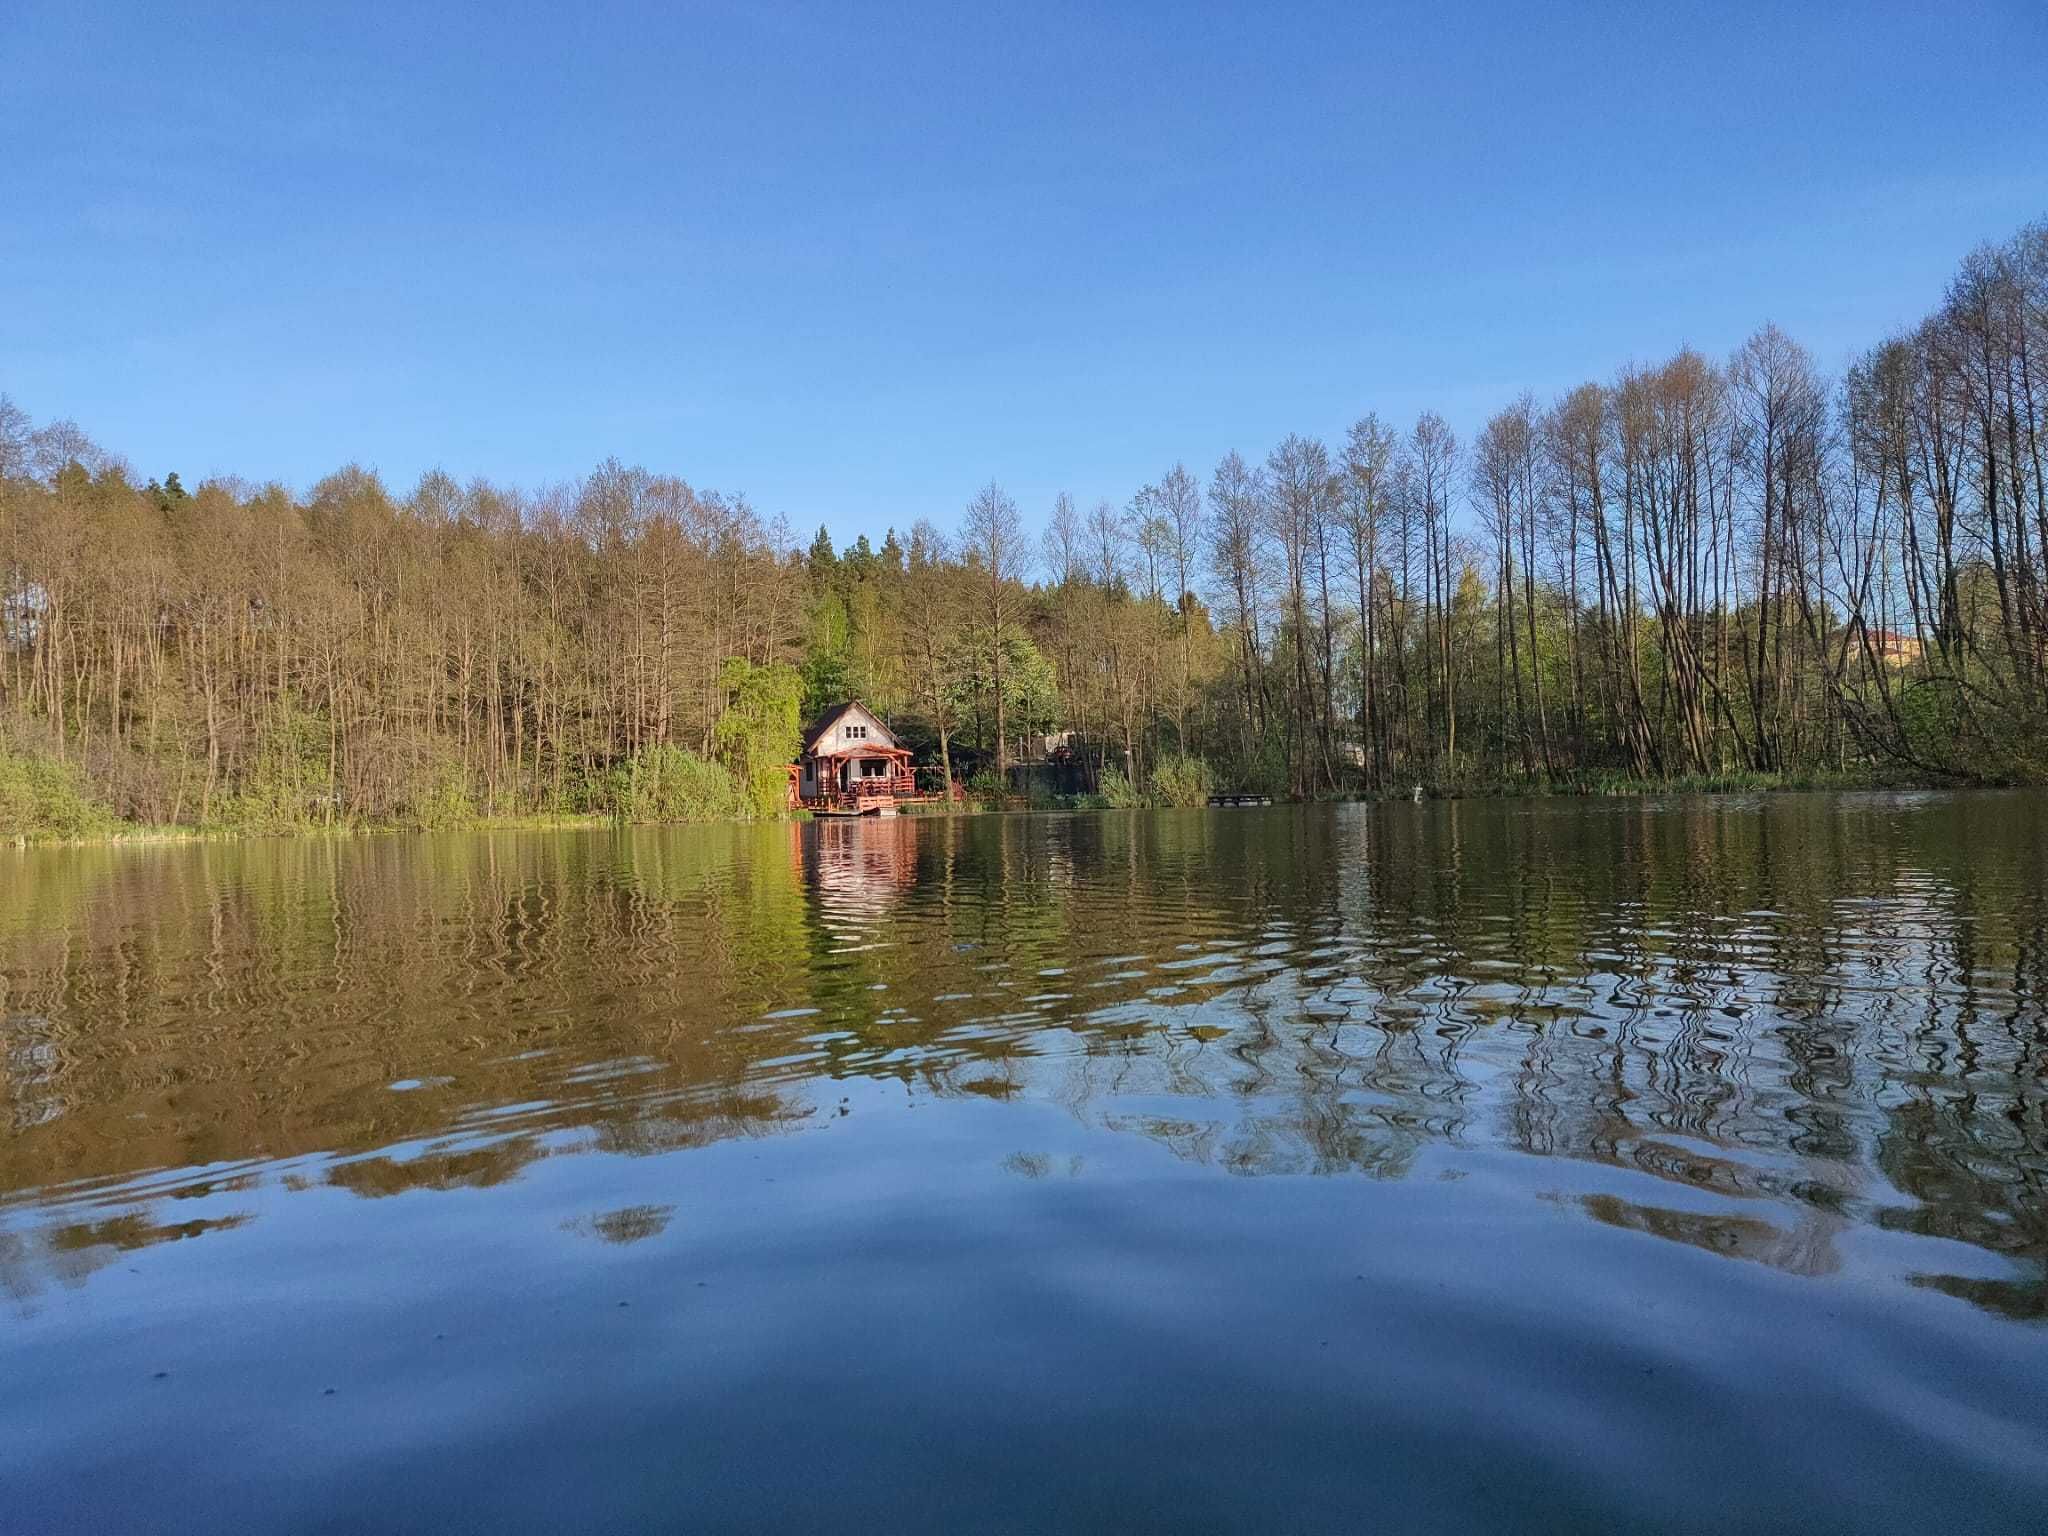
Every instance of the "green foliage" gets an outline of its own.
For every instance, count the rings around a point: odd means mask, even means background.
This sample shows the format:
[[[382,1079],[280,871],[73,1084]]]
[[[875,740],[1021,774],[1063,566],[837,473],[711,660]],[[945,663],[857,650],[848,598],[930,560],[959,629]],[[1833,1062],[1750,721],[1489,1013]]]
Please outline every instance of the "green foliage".
[[[729,769],[672,744],[648,746],[612,769],[606,780],[606,808],[616,820],[634,823],[692,822],[742,818],[750,812],[749,799]]]
[[[1060,700],[1053,666],[1025,634],[1011,629],[1002,638],[1002,682],[1007,726],[1012,735],[1049,731],[1059,718]],[[971,716],[986,702],[992,714],[994,687],[994,652],[988,628],[967,630],[957,641],[949,657],[947,707],[956,718]]]
[[[1067,802],[1077,809],[1134,809],[1154,805],[1177,807],[1203,807],[1214,790],[1214,775],[1208,763],[1188,754],[1169,754],[1162,758],[1153,772],[1149,794],[1139,789],[1121,768],[1104,767],[1095,792],[1074,796]]]
[[[1905,687],[1900,690],[1896,703],[1906,742],[1910,749],[1923,757],[1938,760],[1945,756],[1957,739],[1962,724],[1957,693],[1949,688],[1923,685]]]
[[[1278,731],[1270,731],[1252,741],[1248,755],[1234,753],[1212,770],[1212,787],[1240,793],[1258,793],[1284,795],[1287,791],[1287,768],[1284,739]]]
[[[215,799],[211,818],[222,827],[253,832],[294,830],[332,820],[335,809],[331,799],[327,763],[327,725],[323,718],[285,699],[271,711],[257,751],[227,793]]]
[[[801,673],[801,708],[804,713],[815,714],[834,704],[847,701],[853,694],[850,666],[843,651],[814,647],[805,656]]]
[[[0,739],[0,836],[15,838],[90,836],[112,826],[112,815],[92,799],[79,773],[70,766],[36,753],[16,749]]]
[[[1144,797],[1121,770],[1114,768],[1105,768],[1099,778],[1098,796],[1103,806],[1110,809],[1128,809],[1142,807],[1146,802]]]
[[[1172,754],[1161,759],[1153,771],[1152,786],[1154,798],[1161,804],[1178,807],[1197,807],[1206,805],[1209,795],[1214,792],[1214,779],[1208,764],[1200,759],[1184,754]]]
[[[1938,723],[1921,750],[1923,757],[1981,782],[2039,783],[2048,777],[2048,721],[2038,709],[1986,707],[1982,702],[1968,712],[1959,690],[1943,687],[1920,689],[1941,701],[1931,712]]]
[[[171,471],[161,485],[153,479],[148,483],[144,492],[155,504],[160,512],[170,513],[190,498],[176,471]]]
[[[801,747],[799,705],[804,686],[795,669],[780,663],[760,667],[738,657],[728,659],[720,671],[720,684],[727,694],[727,705],[714,730],[714,741],[723,764],[743,790],[747,809],[757,817],[780,814],[787,804],[787,767]]]
[[[854,696],[851,616],[842,590],[843,578],[824,530],[820,530],[822,558],[815,544],[810,558],[815,588],[807,617],[808,632],[801,668],[801,711],[810,715]]]
[[[808,559],[813,572],[819,574],[830,574],[837,564],[834,548],[828,529],[821,525],[810,547]]]
[[[457,763],[444,763],[435,765],[412,796],[406,819],[409,824],[423,830],[443,830],[461,827],[477,819],[477,810],[467,782],[467,776]]]

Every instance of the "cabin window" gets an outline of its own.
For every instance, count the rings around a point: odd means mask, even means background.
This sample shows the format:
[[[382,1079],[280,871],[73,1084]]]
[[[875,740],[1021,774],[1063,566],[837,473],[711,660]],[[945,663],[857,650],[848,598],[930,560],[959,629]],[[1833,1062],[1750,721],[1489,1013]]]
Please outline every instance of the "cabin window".
[[[863,777],[880,777],[886,772],[887,764],[881,760],[870,759],[862,761],[861,772]]]

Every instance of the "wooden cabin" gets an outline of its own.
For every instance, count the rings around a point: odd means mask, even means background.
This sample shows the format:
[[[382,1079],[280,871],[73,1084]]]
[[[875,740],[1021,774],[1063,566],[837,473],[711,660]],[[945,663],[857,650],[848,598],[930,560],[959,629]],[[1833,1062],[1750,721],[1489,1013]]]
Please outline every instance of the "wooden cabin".
[[[860,703],[850,701],[827,708],[806,727],[791,786],[794,802],[819,814],[838,815],[892,814],[901,802],[919,799],[909,749],[900,746],[881,720]]]

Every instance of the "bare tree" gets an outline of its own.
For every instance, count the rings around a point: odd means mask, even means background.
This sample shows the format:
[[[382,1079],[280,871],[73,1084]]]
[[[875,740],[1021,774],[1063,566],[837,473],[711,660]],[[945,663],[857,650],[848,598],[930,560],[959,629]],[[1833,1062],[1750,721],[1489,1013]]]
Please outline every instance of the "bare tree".
[[[1366,769],[1368,783],[1386,783],[1389,746],[1381,713],[1378,684],[1378,653],[1381,635],[1375,587],[1380,578],[1381,538],[1393,495],[1393,468],[1398,445],[1397,435],[1377,415],[1369,414],[1351,425],[1345,447],[1341,512],[1351,573],[1355,582],[1359,619],[1359,730],[1367,756]]]
[[[1022,572],[1023,538],[1020,513],[1016,504],[993,480],[967,505],[962,538],[969,557],[977,564],[983,584],[991,634],[993,701],[996,729],[996,772],[999,783],[1007,783],[1008,756],[1006,699],[1003,678],[1005,627],[1011,616],[1012,589]]]
[[[1188,713],[1193,667],[1193,583],[1204,532],[1201,490],[1194,476],[1178,461],[1160,480],[1154,499],[1164,544],[1165,559],[1173,582],[1172,604],[1177,614],[1181,656],[1176,705],[1176,745],[1183,754],[1189,750]]]
[[[1233,451],[1218,464],[1209,486],[1211,571],[1219,587],[1225,623],[1235,632],[1237,661],[1243,705],[1240,721],[1239,756],[1249,758],[1253,740],[1264,730],[1267,715],[1264,658],[1263,590],[1264,586],[1262,521],[1266,490],[1263,473],[1250,467]]]
[[[1424,538],[1426,578],[1425,609],[1433,608],[1434,671],[1442,737],[1442,773],[1447,779],[1456,773],[1457,729],[1457,684],[1454,621],[1459,586],[1450,520],[1452,484],[1459,456],[1456,436],[1440,414],[1424,412],[1410,436],[1409,450],[1414,472],[1414,485]]]
[[[1285,626],[1282,635],[1292,662],[1288,693],[1288,753],[1290,788],[1296,794],[1307,794],[1318,780],[1330,782],[1326,718],[1311,722],[1316,710],[1314,678],[1321,645],[1308,620],[1307,593],[1332,482],[1328,451],[1321,442],[1291,434],[1268,455],[1266,521],[1282,561]]]

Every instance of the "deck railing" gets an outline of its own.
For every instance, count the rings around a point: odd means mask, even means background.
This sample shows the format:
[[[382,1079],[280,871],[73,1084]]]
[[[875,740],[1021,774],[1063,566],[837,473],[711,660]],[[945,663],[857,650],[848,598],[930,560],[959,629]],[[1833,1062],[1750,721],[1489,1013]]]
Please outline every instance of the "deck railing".
[[[822,788],[817,794],[806,799],[804,804],[834,807],[853,806],[865,801],[884,799],[916,798],[920,795],[914,772],[906,770],[881,775],[853,777],[848,788],[842,791],[835,786]]]

